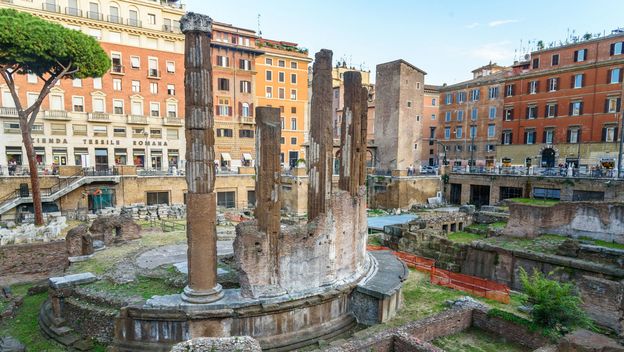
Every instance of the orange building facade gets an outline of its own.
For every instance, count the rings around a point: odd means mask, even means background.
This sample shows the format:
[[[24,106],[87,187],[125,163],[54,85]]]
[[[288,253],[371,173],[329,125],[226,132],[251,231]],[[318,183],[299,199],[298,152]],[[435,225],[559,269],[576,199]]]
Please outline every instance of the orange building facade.
[[[426,85],[424,87],[423,113],[422,120],[422,139],[420,143],[423,146],[421,150],[421,165],[430,165],[428,166],[438,165],[437,154],[437,147],[435,142],[439,119],[439,100],[440,94],[439,92],[440,86]]]

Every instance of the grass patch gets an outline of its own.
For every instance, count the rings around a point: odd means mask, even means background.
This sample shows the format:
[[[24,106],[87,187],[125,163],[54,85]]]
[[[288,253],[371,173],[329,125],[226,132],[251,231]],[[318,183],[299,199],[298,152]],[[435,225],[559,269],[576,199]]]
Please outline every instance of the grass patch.
[[[508,342],[501,336],[475,328],[471,328],[456,334],[440,337],[432,341],[432,344],[448,352],[497,352],[501,351],[510,352],[527,352],[532,350],[515,343]]]
[[[509,201],[525,204],[540,206],[552,206],[557,204],[561,201],[557,200],[546,199],[524,198],[511,198],[513,199],[509,199]]]
[[[372,245],[378,246],[382,246],[383,245],[379,237],[380,236],[373,236],[369,235],[367,244]]]
[[[594,245],[608,248],[624,250],[624,244],[614,243],[601,240],[597,240],[587,237],[583,236],[578,238],[581,240],[585,242],[590,242]]]
[[[526,250],[536,252],[551,254],[556,254],[558,248],[567,238],[567,237],[556,235],[542,235],[533,239],[524,238],[500,237],[494,237],[483,239],[484,242],[510,250]]]
[[[448,239],[454,242],[459,243],[470,243],[476,240],[479,240],[485,238],[485,236],[480,234],[471,233],[465,232],[454,232],[449,234],[448,235]]]
[[[91,284],[87,287],[100,291],[106,291],[111,294],[123,297],[140,297],[143,299],[148,299],[155,295],[166,295],[179,293],[179,289],[170,286],[162,279],[158,279],[139,276],[135,281],[123,284],[115,284],[106,280],[101,280]]]
[[[501,221],[497,222],[495,222],[489,225],[490,227],[495,228],[505,228],[507,226],[507,222]]]

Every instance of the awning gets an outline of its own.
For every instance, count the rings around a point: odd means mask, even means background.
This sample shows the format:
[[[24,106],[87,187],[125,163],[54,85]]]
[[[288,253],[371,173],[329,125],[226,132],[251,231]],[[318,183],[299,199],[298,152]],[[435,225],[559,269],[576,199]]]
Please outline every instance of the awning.
[[[250,153],[243,153],[243,159],[247,161],[251,161],[252,159],[252,157]]]
[[[151,150],[151,152],[150,152],[152,156],[157,156],[155,155],[162,156],[162,150]]]
[[[228,153],[221,153],[221,156],[222,160],[226,161],[230,161],[232,160],[230,154]]]
[[[6,147],[6,153],[9,154],[15,155],[20,154],[22,154],[22,148],[20,147]]]
[[[106,149],[95,149],[95,156],[108,156],[108,150]]]

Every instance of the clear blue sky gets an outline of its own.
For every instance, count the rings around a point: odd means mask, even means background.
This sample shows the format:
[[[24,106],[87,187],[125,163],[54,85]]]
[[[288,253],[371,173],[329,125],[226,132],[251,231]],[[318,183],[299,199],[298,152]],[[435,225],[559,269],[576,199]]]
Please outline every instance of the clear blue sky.
[[[331,0],[232,0],[228,1],[186,0],[187,10],[207,14],[215,20],[254,30],[258,30],[258,14],[260,14],[260,28],[264,38],[296,42],[310,50],[310,55],[322,48],[333,49],[335,61],[342,58],[358,68],[362,65],[373,72],[376,64],[402,58],[427,72],[426,84],[454,83],[471,78],[471,70],[492,61],[502,65],[512,64],[516,50],[521,51],[521,40],[526,51],[528,41],[565,41],[568,31],[575,30],[577,35],[587,33],[610,33],[613,28],[624,27],[624,0],[604,0],[582,1],[571,0],[481,1],[455,1],[379,0],[375,1]]]

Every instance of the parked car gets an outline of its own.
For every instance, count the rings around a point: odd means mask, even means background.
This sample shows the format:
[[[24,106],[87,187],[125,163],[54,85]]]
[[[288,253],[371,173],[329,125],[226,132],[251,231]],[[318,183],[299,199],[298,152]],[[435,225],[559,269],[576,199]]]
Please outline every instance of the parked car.
[[[437,172],[438,168],[436,166],[432,166],[426,165],[428,166],[421,166],[420,174],[437,174]]]

